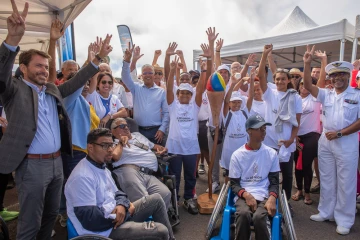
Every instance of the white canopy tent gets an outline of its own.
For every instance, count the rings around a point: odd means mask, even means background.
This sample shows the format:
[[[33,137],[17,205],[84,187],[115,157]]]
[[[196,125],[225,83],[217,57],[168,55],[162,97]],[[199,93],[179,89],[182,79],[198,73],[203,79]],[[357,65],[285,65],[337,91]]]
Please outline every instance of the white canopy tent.
[[[327,52],[329,62],[343,59],[347,61],[351,60],[352,45],[355,35],[355,27],[345,19],[328,25],[319,26],[304,13],[299,7],[295,7],[295,9],[282,21],[266,34],[264,38],[251,40],[224,46],[221,51],[221,56],[223,63],[230,63],[237,61],[241,63],[245,62],[249,54],[263,51],[264,45],[272,43],[274,47],[273,56],[278,67],[286,68],[297,67],[303,67],[302,58],[307,44],[316,44],[316,48]],[[194,64],[198,61],[201,50],[193,50],[193,58]],[[319,65],[320,63],[315,61],[313,65]],[[352,42],[347,44],[345,42]]]
[[[15,0],[19,11],[20,11],[24,8],[25,2],[29,2],[29,10],[26,21],[26,31],[25,35],[20,43],[20,47],[22,51],[33,48],[45,51],[47,51],[49,40],[49,35],[51,23],[56,18],[63,22],[65,28],[69,26],[91,1],[92,0]],[[5,40],[7,33],[7,28],[6,19],[12,12],[11,2],[8,0],[1,0],[0,5],[0,41]]]

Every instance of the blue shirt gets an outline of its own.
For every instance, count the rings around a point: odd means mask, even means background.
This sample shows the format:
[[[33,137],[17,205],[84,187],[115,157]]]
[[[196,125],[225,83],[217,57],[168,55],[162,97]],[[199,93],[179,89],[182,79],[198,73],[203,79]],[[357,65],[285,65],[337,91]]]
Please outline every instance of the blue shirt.
[[[140,127],[141,126],[145,127],[152,126],[160,126],[159,130],[165,133],[170,121],[168,109],[168,105],[166,101],[166,97],[164,89],[160,88],[155,83],[154,86],[150,88],[147,87],[143,84],[138,83],[134,83],[131,77],[130,72],[130,64],[124,60],[122,70],[122,80],[127,87],[131,92],[133,96],[134,119]]]
[[[45,93],[46,88],[45,84],[41,90],[35,85],[25,80],[22,81],[33,89],[38,93],[38,110],[37,131],[28,151],[28,153],[33,154],[44,154],[53,153],[59,150],[61,146],[60,131],[59,119],[57,110],[56,99],[51,95]]]
[[[60,132],[60,128],[56,100],[53,96],[45,93],[46,88],[45,84],[41,90],[35,85],[27,81],[24,80],[22,81],[33,89],[38,93],[38,111],[37,130],[34,138],[29,148],[28,153],[31,154],[47,154],[56,152],[60,149],[61,145]],[[11,51],[15,52],[17,48],[16,46],[12,46],[4,42],[4,45]]]

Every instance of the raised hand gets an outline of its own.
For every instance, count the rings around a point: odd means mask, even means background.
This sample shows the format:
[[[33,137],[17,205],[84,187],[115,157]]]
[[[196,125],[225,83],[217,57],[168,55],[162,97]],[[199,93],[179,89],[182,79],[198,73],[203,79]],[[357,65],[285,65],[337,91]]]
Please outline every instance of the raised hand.
[[[175,52],[178,45],[176,42],[171,42],[173,43],[169,43],[168,49],[166,51],[166,55],[174,55],[177,53]]]
[[[175,54],[176,52],[176,56],[177,55],[181,58],[183,58],[183,51],[181,50],[176,50]]]
[[[125,51],[123,56],[123,60],[126,62],[129,62],[129,64],[135,47],[134,43],[131,47],[130,41],[128,44],[128,48]]]
[[[155,50],[155,56],[158,57],[162,54],[162,51],[160,50]]]
[[[314,53],[315,56],[321,59],[327,58],[326,51],[322,52],[320,50],[316,50]]]
[[[112,50],[113,49],[111,45],[110,44],[110,40],[111,42],[112,35],[107,34],[105,39],[102,44],[101,48],[98,54],[101,58],[105,58]]]
[[[253,82],[255,80],[256,74],[256,67],[252,67],[250,73],[250,80]]]
[[[136,61],[141,58],[144,54],[141,54],[141,50],[139,46],[136,46],[133,53],[133,60]]]
[[[95,45],[95,43],[90,43],[88,47],[88,61],[90,61],[95,58],[96,53],[97,53]]]
[[[221,37],[220,39],[216,41],[216,51],[219,52],[220,52],[223,45],[223,40]]]
[[[179,69],[183,69],[184,68],[184,64],[180,62],[177,63],[177,68]]]
[[[311,63],[312,61],[315,49],[315,45],[313,45],[313,46],[310,51],[310,47],[308,44],[306,48],[307,49],[303,57],[304,64],[305,63]]]
[[[5,42],[13,46],[17,46],[21,40],[21,39],[25,32],[25,23],[26,17],[28,13],[29,4],[26,2],[22,13],[20,14],[15,3],[15,0],[11,0],[12,9],[13,11],[11,15],[7,18],[7,22],[8,34],[6,39]]]
[[[203,70],[207,70],[207,65],[206,61],[201,60],[201,57],[199,60],[200,69]]]
[[[64,25],[63,24],[60,20],[57,19],[53,21],[51,25],[50,35],[50,39],[56,41],[61,37],[62,37],[64,33],[64,28],[63,30]]]
[[[212,27],[209,27],[206,32],[206,33],[208,36],[208,41],[211,42],[215,42],[216,39],[219,33],[216,33],[215,31],[215,27],[211,28]]]
[[[211,50],[209,46],[209,44],[202,44],[200,45],[203,51],[203,52],[204,53],[199,55],[207,58],[211,58]]]
[[[271,53],[273,49],[273,45],[271,44],[267,45],[265,45],[264,48],[264,53],[267,57],[270,53],[270,51]]]
[[[248,57],[248,58],[245,64],[248,66],[253,66],[255,65],[255,61],[257,57],[257,55],[255,54],[250,54]]]
[[[175,59],[171,62],[170,67],[171,70],[175,70],[179,62],[179,57],[176,57],[175,55]]]

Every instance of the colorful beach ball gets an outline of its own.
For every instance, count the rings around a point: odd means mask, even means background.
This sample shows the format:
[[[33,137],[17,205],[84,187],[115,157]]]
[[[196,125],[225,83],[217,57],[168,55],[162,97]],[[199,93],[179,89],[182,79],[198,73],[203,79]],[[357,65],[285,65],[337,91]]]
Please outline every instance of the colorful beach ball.
[[[206,88],[209,91],[214,92],[218,92],[225,91],[226,87],[225,81],[219,73],[215,72],[209,77]]]

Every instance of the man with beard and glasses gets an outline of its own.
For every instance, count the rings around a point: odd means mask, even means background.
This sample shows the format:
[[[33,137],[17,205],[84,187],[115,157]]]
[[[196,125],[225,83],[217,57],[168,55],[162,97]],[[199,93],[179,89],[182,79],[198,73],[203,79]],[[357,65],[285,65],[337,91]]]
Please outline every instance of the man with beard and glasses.
[[[95,234],[111,238],[115,240],[126,239],[175,239],[167,215],[165,204],[160,195],[155,193],[149,196],[145,196],[134,202],[130,202],[126,194],[117,187],[110,171],[105,167],[107,163],[111,162],[113,151],[116,145],[113,141],[111,131],[108,129],[100,128],[90,131],[87,137],[87,147],[88,155],[80,161],[71,174],[65,186],[65,193],[67,201],[67,209],[68,215],[76,230],[79,235],[90,234]],[[143,222],[152,215],[154,222]]]
[[[17,228],[17,239],[50,239],[52,231],[59,208],[61,191],[63,180],[63,163],[59,152],[66,152],[72,155],[71,134],[71,124],[65,108],[63,98],[67,97],[83,86],[98,70],[97,66],[100,62],[113,48],[109,45],[111,36],[107,36],[99,53],[92,61],[92,63],[80,70],[72,79],[57,87],[52,83],[46,83],[49,73],[49,61],[50,57],[47,53],[33,49],[21,53],[19,57],[20,69],[24,76],[20,79],[11,78],[12,69],[17,53],[21,50],[18,46],[25,32],[25,20],[30,5],[26,2],[23,12],[19,14],[15,1],[11,0],[13,12],[7,19],[8,35],[0,47],[0,95],[1,101],[4,105],[9,124],[0,144],[0,173],[9,173],[16,170],[15,180],[19,196],[20,213]]]
[[[169,117],[168,106],[166,102],[164,89],[158,86],[154,82],[154,68],[152,65],[148,64],[143,65],[141,69],[142,73],[143,84],[135,83],[132,79],[130,73],[130,63],[135,46],[129,46],[128,50],[129,54],[124,53],[124,58],[121,77],[123,82],[131,92],[133,96],[133,103],[134,115],[133,117],[139,126],[139,132],[152,142],[159,145],[165,146],[165,133],[169,123]]]
[[[320,188],[320,199],[318,208],[319,213],[310,217],[311,220],[318,221],[335,220],[337,225],[336,232],[342,235],[348,234],[355,221],[356,197],[356,184],[359,150],[358,134],[357,133],[360,129],[360,91],[349,86],[349,82],[350,74],[354,66],[350,63],[342,61],[333,62],[327,65],[325,71],[329,76],[333,84],[334,89],[331,90],[318,88],[312,84],[311,79],[310,66],[313,58],[315,45],[312,49],[308,46],[303,58],[304,62],[304,86],[318,101],[322,103],[323,108],[322,112],[323,116],[323,132],[319,140],[318,151],[318,158],[321,183]]]

